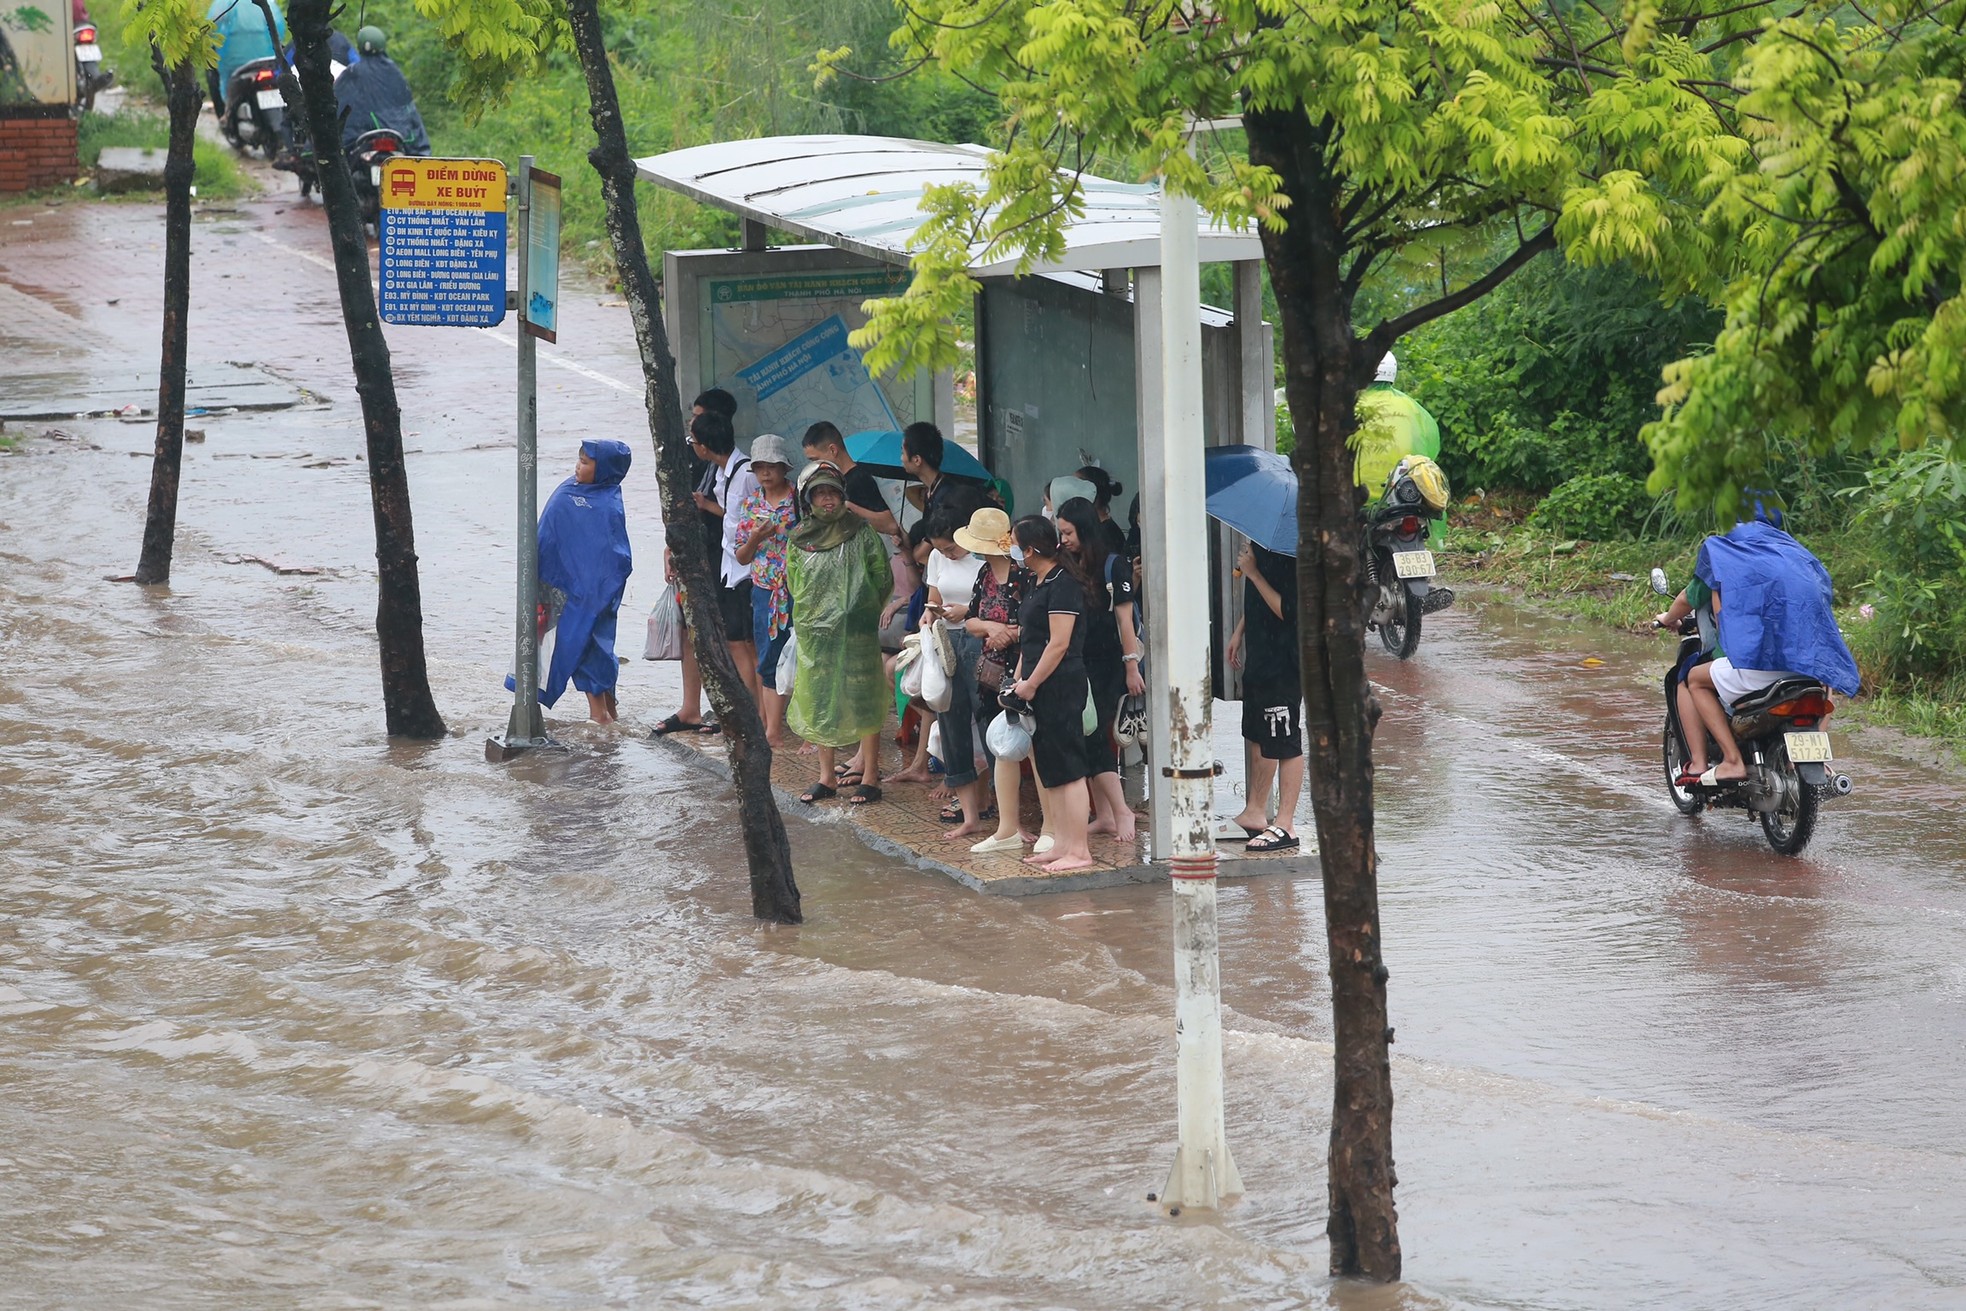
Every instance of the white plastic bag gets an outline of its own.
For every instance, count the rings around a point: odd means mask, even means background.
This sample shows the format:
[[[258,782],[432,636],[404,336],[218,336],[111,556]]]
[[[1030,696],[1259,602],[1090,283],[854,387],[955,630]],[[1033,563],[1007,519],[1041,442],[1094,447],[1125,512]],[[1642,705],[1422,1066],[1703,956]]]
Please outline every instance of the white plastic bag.
[[[949,709],[953,693],[953,681],[935,650],[932,633],[925,633],[922,647],[930,653],[916,660],[911,669],[920,671],[921,697],[928,708],[939,713]]]
[[[943,723],[938,719],[930,725],[927,744],[927,750],[930,757],[942,761],[946,770],[947,762],[943,757],[941,728]]]
[[[897,657],[896,666],[901,675],[900,688],[902,695],[912,699],[922,696],[925,660],[921,659],[920,634],[908,634],[901,652]]]
[[[774,690],[780,695],[789,696],[793,688],[796,674],[797,656],[797,633],[794,629],[786,634],[775,671]]]
[[[674,584],[665,587],[649,615],[644,659],[654,661],[679,660],[683,658],[686,637],[680,605]]]
[[[991,752],[996,758],[1013,762],[1022,761],[1030,755],[1032,748],[1031,730],[1024,718],[1013,712],[1002,713],[990,724],[986,737]]]

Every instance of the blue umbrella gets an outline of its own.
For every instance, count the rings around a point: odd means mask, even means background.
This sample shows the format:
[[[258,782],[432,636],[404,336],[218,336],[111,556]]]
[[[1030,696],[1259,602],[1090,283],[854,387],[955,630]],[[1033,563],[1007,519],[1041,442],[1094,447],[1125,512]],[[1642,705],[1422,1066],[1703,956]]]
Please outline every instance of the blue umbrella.
[[[1205,455],[1206,513],[1237,530],[1268,550],[1295,557],[1299,544],[1297,507],[1298,479],[1285,456],[1246,444],[1207,448]]]
[[[902,468],[903,434],[897,430],[866,430],[847,437],[847,451],[857,464],[866,465],[876,476],[903,479],[912,477]],[[984,482],[988,482],[992,475],[974,456],[954,441],[946,441],[941,472],[947,476]]]

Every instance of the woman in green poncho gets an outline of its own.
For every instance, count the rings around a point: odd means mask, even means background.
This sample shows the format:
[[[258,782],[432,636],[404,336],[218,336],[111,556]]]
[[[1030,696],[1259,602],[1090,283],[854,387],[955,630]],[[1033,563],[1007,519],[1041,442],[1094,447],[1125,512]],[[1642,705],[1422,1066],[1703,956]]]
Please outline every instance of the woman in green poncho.
[[[883,671],[878,629],[892,581],[885,552],[875,531],[847,510],[843,479],[835,467],[820,463],[803,482],[804,517],[790,533],[787,566],[795,628],[796,672],[786,720],[793,732],[818,747],[819,780],[800,797],[808,804],[839,795],[834,783],[837,748],[860,745],[862,782],[849,792],[849,804],[863,805],[879,801],[879,739],[890,689]]]

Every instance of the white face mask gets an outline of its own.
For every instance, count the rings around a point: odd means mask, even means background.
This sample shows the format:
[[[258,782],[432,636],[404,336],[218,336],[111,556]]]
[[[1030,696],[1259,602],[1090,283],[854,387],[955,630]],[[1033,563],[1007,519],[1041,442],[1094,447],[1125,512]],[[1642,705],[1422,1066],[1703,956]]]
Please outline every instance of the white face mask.
[[[1054,510],[1048,503],[1041,511],[1042,517],[1047,520],[1055,523],[1056,519],[1056,515]]]

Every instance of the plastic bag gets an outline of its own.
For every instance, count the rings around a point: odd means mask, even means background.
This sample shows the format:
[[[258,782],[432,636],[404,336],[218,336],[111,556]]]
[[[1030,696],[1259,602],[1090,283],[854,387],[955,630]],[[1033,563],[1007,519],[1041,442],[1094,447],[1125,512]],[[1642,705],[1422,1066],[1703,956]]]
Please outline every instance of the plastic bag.
[[[1097,708],[1093,699],[1092,691],[1088,682],[1085,701],[1082,711],[1082,735],[1091,736],[1098,728]]]
[[[1013,712],[1007,712],[998,716],[989,726],[986,737],[990,752],[998,759],[1015,762],[1025,760],[1032,752],[1032,737],[1029,722],[1024,717]]]
[[[922,697],[925,661],[920,658],[919,634],[910,634],[897,661],[897,668],[900,674],[900,692],[910,699]]]
[[[934,635],[925,633],[923,645],[930,653],[916,660],[910,667],[911,671],[919,671],[920,695],[926,706],[938,713],[950,709],[953,692],[953,680],[935,650]]]
[[[774,689],[780,695],[789,696],[793,688],[796,674],[797,658],[797,631],[795,629],[786,634],[784,645],[781,650],[775,672]]]
[[[666,585],[649,616],[644,659],[653,661],[682,660],[684,652],[686,637],[680,605],[674,585]]]

